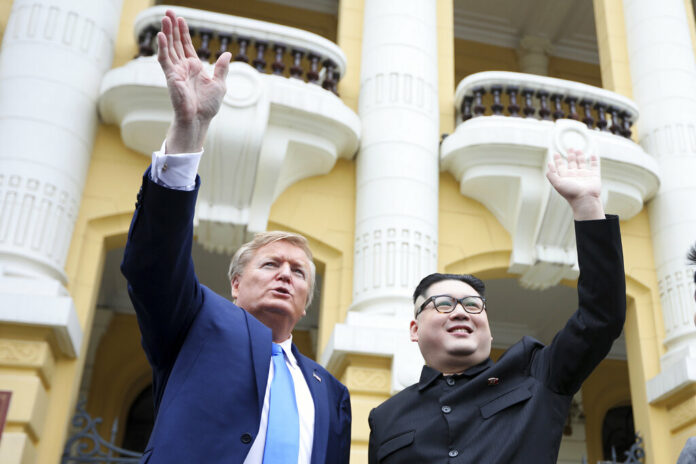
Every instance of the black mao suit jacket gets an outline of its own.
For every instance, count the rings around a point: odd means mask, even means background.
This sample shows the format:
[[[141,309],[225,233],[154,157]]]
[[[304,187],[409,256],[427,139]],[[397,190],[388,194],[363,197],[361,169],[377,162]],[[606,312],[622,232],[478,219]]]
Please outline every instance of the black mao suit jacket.
[[[270,330],[247,312],[198,283],[191,258],[194,210],[200,179],[196,178],[196,189],[192,192],[167,189],[151,181],[148,168],[145,174],[128,237],[122,268],[138,318],[144,349],[153,371],[153,386],[156,411],[156,422],[141,463],[161,464],[230,464],[243,462],[258,431],[270,363],[272,338]],[[318,364],[303,355],[293,346],[293,351],[314,400],[315,417],[311,464],[347,464],[349,458],[351,411],[347,389]]]
[[[543,464],[556,462],[564,425],[572,398],[588,375],[607,354],[614,340],[620,335],[625,318],[625,280],[618,217],[608,216],[605,220],[575,222],[575,227],[580,273],[578,284],[579,308],[547,347],[531,337],[525,337],[507,350],[496,363],[489,359],[461,374],[445,378],[437,371],[427,366],[423,368],[420,381],[394,396],[372,411],[369,417],[371,432],[369,444],[369,462],[386,464],[409,463]]]

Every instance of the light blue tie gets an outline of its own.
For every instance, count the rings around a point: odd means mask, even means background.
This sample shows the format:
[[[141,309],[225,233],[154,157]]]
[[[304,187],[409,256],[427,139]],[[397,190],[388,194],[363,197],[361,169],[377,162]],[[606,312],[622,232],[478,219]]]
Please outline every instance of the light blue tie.
[[[264,453],[263,464],[297,464],[299,449],[299,417],[296,402],[294,384],[289,370],[286,364],[283,351],[279,344],[272,343],[272,360],[274,368],[274,374],[270,389],[269,412]]]

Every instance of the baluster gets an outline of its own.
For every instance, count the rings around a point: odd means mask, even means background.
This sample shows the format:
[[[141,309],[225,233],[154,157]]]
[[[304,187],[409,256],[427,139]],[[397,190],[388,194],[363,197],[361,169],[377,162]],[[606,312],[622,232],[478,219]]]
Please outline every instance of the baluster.
[[[523,89],[522,92],[525,102],[525,106],[523,110],[526,118],[532,118],[536,112],[536,110],[533,105],[533,99],[534,91],[531,89]]]
[[[196,51],[198,56],[201,61],[208,61],[211,54],[209,48],[210,41],[214,33],[210,30],[201,29],[198,32],[201,38],[201,43],[200,47]]]
[[[577,112],[577,108],[576,106],[578,99],[577,97],[569,96],[565,98],[565,102],[569,105],[569,111],[566,117],[569,119],[575,120],[579,120],[579,116]]]
[[[239,37],[238,40],[239,46],[239,50],[238,54],[234,57],[234,61],[240,61],[245,63],[249,63],[249,59],[247,55],[247,50],[250,40],[246,38]]]
[[[293,65],[290,69],[290,77],[294,78],[301,79],[304,72],[303,68],[301,66],[301,61],[305,53],[299,50],[293,49],[291,53],[292,53],[293,57]]]
[[[509,96],[510,104],[507,108],[508,111],[511,117],[520,117],[519,113],[520,107],[517,103],[517,99],[518,87],[511,86],[508,87],[506,92]]]
[[[598,120],[597,123],[597,127],[602,131],[606,131],[608,123],[606,119],[606,115],[605,111],[607,106],[603,103],[597,102],[594,107],[597,111]]]
[[[337,85],[340,79],[340,72],[336,69],[333,73],[333,81],[334,83],[331,89],[330,89],[335,95],[339,96],[337,89]]]
[[[147,26],[141,33],[139,37],[139,49],[138,54],[133,58],[137,58],[143,56],[151,56],[154,54],[153,39],[157,33],[157,29],[153,26]]]
[[[556,120],[563,118],[565,115],[562,108],[562,104],[563,96],[560,94],[552,94],[550,97],[554,105],[553,119]]]
[[[504,108],[501,103],[500,98],[502,91],[502,86],[498,85],[493,85],[495,86],[491,86],[491,91],[494,100],[491,108],[494,115],[501,115]]]
[[[622,122],[622,128],[621,135],[627,138],[630,138],[632,134],[631,128],[632,124],[632,122],[629,115],[626,111],[621,111],[620,115]]]
[[[472,106],[473,96],[464,96],[461,107],[462,122],[467,121],[473,117],[472,112]]]
[[[473,89],[474,97],[475,101],[474,102],[474,117],[477,117],[483,115],[485,111],[485,107],[482,103],[482,98],[486,91],[483,87],[478,87]]]
[[[621,124],[619,120],[619,111],[617,107],[610,106],[607,111],[611,114],[612,122],[610,129],[612,134],[618,135],[622,132]]]
[[[586,99],[582,99],[580,103],[584,110],[584,117],[581,121],[586,124],[589,129],[593,129],[594,125],[594,119],[591,112],[592,106],[592,101]]]
[[[285,65],[283,61],[283,56],[285,52],[286,47],[284,45],[280,45],[276,44],[274,47],[275,54],[275,58],[272,66],[273,74],[278,75],[282,75],[285,68]]]
[[[256,57],[252,63],[255,69],[260,72],[265,72],[266,62],[264,58],[264,54],[268,44],[263,41],[256,41],[255,43],[256,53]]]
[[[322,88],[333,91],[336,83],[334,79],[334,74],[336,66],[332,61],[327,59],[323,63],[325,71],[325,75],[324,80],[322,84]]]
[[[232,38],[230,35],[218,35],[218,36],[220,43],[219,49],[216,53],[216,59],[220,57],[224,52],[228,51],[228,48]]]
[[[319,78],[318,67],[320,57],[314,54],[309,53],[308,57],[310,61],[310,69],[307,73],[308,82],[317,84]]]
[[[550,120],[550,110],[548,107],[548,103],[547,99],[549,95],[547,91],[539,90],[536,95],[540,101],[540,107],[539,114],[542,120]]]

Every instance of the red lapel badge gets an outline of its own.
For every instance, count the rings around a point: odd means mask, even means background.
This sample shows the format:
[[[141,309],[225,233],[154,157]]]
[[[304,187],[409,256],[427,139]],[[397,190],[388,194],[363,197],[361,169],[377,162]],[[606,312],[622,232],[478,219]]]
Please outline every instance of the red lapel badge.
[[[492,386],[497,385],[500,383],[500,379],[496,377],[491,377],[487,379],[488,385],[488,386]]]

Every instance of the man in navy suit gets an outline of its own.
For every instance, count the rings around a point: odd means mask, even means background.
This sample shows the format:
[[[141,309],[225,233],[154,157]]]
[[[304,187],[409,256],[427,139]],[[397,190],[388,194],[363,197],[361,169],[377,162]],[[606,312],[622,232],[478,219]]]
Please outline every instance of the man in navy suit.
[[[388,464],[433,462],[504,464],[552,464],[556,462],[564,426],[573,396],[580,388],[583,381],[606,355],[621,332],[625,318],[625,280],[618,217],[605,216],[600,198],[601,190],[598,159],[586,160],[582,153],[568,153],[567,163],[557,154],[549,165],[548,179],[559,194],[567,200],[573,210],[580,274],[577,285],[579,308],[547,347],[530,336],[513,345],[494,363],[490,358],[492,336],[488,320],[483,281],[471,275],[433,274],[424,278],[414,292],[414,319],[410,325],[411,340],[417,342],[426,362],[419,381],[378,406],[370,414],[369,462]]]
[[[230,54],[224,52],[216,62],[212,77],[205,72],[193,47],[186,22],[168,10],[158,34],[158,59],[165,74],[175,116],[161,151],[153,153],[153,161],[144,176],[129,234],[122,266],[142,334],[142,344],[152,367],[156,420],[142,463],[197,463],[294,464],[349,463],[351,411],[348,390],[317,363],[300,354],[292,342],[291,332],[310,302],[315,279],[315,269],[306,239],[300,235],[282,232],[265,232],[240,248],[232,259],[229,274],[235,305],[198,283],[191,258],[194,210],[200,179],[195,175],[208,125],[219,109],[223,97]]]

